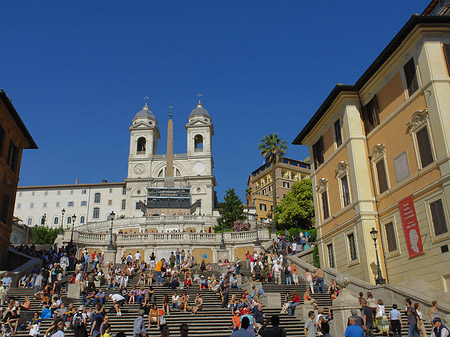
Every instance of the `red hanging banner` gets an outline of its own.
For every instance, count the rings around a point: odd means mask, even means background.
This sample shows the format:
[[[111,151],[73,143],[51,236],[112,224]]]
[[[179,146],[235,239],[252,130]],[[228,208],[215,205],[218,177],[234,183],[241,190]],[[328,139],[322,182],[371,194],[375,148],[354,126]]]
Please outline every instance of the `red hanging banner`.
[[[405,237],[408,250],[410,258],[412,257],[423,254],[423,247],[420,232],[413,200],[413,196],[409,196],[399,202],[399,208],[402,220]]]

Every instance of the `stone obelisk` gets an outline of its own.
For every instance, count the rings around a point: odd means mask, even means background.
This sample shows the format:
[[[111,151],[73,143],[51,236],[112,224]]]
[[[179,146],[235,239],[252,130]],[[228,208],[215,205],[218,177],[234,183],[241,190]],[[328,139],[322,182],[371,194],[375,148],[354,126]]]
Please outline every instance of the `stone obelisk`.
[[[173,130],[172,111],[172,107],[170,107],[169,119],[168,123],[167,142],[166,167],[165,186],[166,187],[174,187],[174,178],[173,155]]]

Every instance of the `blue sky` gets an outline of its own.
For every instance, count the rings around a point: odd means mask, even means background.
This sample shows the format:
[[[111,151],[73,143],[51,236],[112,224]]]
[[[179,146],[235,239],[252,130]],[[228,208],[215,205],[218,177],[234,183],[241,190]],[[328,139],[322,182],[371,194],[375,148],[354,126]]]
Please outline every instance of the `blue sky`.
[[[195,106],[198,92],[202,92],[204,105],[213,119],[215,131],[213,150],[219,202],[223,199],[224,191],[232,186],[243,198],[249,173],[264,162],[255,146],[264,135],[276,132],[289,144],[287,156],[301,160],[308,156],[307,148],[290,144],[324,100],[336,83],[353,84],[412,15],[423,11],[429,0],[367,1],[252,1],[196,1],[40,1],[5,1],[2,6],[0,61],[0,88],[6,91],[38,145],[40,150],[24,150],[19,185],[69,184],[78,178],[81,183],[94,183],[106,179],[111,182],[123,181],[126,176],[129,145],[129,126],[133,117],[143,107],[145,95],[150,96],[149,105],[159,122],[162,135],[157,152],[165,154],[168,113],[168,105],[174,105],[174,151],[181,154],[186,151],[185,123],[190,112]]]

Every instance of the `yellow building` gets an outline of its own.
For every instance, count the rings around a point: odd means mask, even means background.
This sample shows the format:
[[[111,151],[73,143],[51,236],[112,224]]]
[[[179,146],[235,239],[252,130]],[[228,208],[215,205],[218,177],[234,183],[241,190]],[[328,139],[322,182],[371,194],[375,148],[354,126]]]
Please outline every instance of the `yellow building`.
[[[315,194],[314,198],[321,264],[373,283],[377,278],[377,262],[374,243],[370,231],[375,227],[382,275],[389,283],[397,283],[415,278],[419,278],[445,291],[450,290],[450,105],[450,16],[415,15],[410,19],[354,85],[337,85],[293,142],[309,146],[313,165],[311,175]]]
[[[247,201],[248,207],[255,207],[258,221],[265,221],[269,219],[273,210],[273,200],[272,167],[270,163],[265,163],[256,170],[251,173],[248,179]],[[287,158],[283,158],[280,162],[275,165],[275,172],[277,203],[284,199],[285,195],[291,190],[292,185],[296,182],[309,177],[310,171],[310,164],[305,162]]]

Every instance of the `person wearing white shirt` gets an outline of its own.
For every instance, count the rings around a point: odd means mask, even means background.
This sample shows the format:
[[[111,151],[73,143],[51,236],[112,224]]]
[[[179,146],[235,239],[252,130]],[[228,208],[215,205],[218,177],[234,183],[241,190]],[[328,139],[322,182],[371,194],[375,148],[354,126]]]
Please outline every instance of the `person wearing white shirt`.
[[[141,255],[138,250],[135,255],[135,261],[137,262],[141,261],[140,260]]]
[[[10,288],[12,281],[11,277],[8,276],[8,273],[5,273],[3,278],[2,280],[3,286],[5,289],[5,296],[7,296],[7,294]]]
[[[117,316],[121,316],[121,312],[120,307],[125,301],[125,297],[119,294],[110,294],[109,297],[113,302],[114,303],[114,307],[116,311]]]
[[[282,267],[279,260],[278,262],[277,260],[276,264],[274,264],[272,268],[274,275],[275,283],[277,284],[281,284],[281,273]]]

